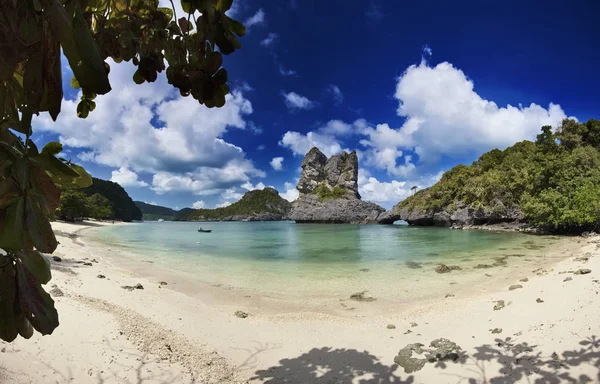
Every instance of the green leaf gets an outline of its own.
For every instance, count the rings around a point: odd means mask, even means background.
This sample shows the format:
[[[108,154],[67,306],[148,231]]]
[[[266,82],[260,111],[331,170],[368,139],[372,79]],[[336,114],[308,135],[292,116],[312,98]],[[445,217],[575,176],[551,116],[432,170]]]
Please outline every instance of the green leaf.
[[[160,7],[156,9],[161,12],[166,16],[169,21],[173,19],[173,10],[170,8],[164,7]]]
[[[40,284],[30,272],[19,262],[16,263],[17,279],[17,287],[18,297],[24,314],[34,328],[43,335],[51,334],[58,327],[59,323],[58,314],[54,306],[54,302],[50,295],[44,291]]]
[[[215,82],[219,83],[220,84],[224,84],[228,81],[228,77],[227,72],[225,69],[226,68],[220,68],[215,74],[213,78]]]
[[[15,198],[9,206],[4,210],[0,212],[0,248],[1,248],[7,251],[16,251],[22,249],[24,245],[25,234],[24,229],[25,200],[23,196],[20,196]]]
[[[14,162],[11,168],[11,173],[14,178],[23,190],[27,187],[29,181],[28,174],[28,170],[29,164],[25,158],[17,158]]]
[[[43,148],[41,152],[41,154],[46,155],[55,156],[61,152],[63,148],[62,144],[58,142],[48,142]]]
[[[22,156],[22,153],[18,151],[15,147],[6,143],[2,141],[0,141],[0,152],[9,157],[14,159]]]
[[[70,81],[70,84],[72,88],[76,89],[80,89],[81,87],[80,83],[79,82],[75,76],[73,76]]]
[[[25,71],[23,77],[23,87],[25,98],[25,102],[30,110],[32,110],[37,113],[40,109],[41,104],[44,92],[44,80],[43,55],[38,53],[30,56],[25,67]]]
[[[54,156],[50,155],[44,153],[43,149],[41,154],[35,157],[31,158],[33,162],[39,165],[45,170],[49,172],[61,180],[66,181],[71,181],[72,179],[80,176],[79,173],[74,170],[62,161]]]
[[[17,316],[16,321],[18,333],[25,339],[30,339],[33,335],[34,331],[32,326],[28,319],[26,318],[22,312]]]
[[[110,91],[111,89],[107,74],[104,68],[104,64],[99,53],[85,21],[78,7],[72,22],[64,7],[59,0],[46,0],[44,13],[48,20],[53,33],[60,42],[64,53],[68,60],[71,68],[75,76],[82,87],[98,94],[104,94]]]
[[[145,79],[141,71],[138,69],[136,71],[133,76],[133,80],[136,84],[140,84],[144,83]]]
[[[22,263],[28,270],[36,279],[39,283],[44,284],[48,283],[51,279],[51,273],[50,264],[48,260],[38,251],[32,250],[25,250],[16,253]]]
[[[24,45],[29,46],[37,42],[41,39],[42,33],[41,23],[37,19],[33,2],[27,1],[20,1],[21,13],[18,25],[18,38]]]
[[[4,82],[0,81],[0,119],[1,121],[4,117],[5,107],[7,96],[7,88]]]
[[[6,178],[0,182],[0,209],[4,208],[5,206],[10,205],[11,200],[22,194],[22,191],[18,184],[11,178]]]
[[[214,74],[222,65],[222,55],[218,52],[213,52],[209,57],[207,61],[206,70],[209,74]]]
[[[77,116],[84,119],[88,117],[90,111],[86,100],[82,100],[78,103],[77,110]]]
[[[193,30],[193,24],[184,17],[180,17],[182,18],[178,19],[178,24],[180,28],[181,32],[186,33],[192,30]]]
[[[71,164],[72,169],[78,173],[79,177],[78,177],[74,180],[76,185],[82,188],[85,188],[90,186],[94,183],[92,177],[84,168],[80,166],[75,164]]]
[[[213,98],[214,106],[218,108],[219,108],[225,105],[226,100],[224,95],[220,94],[221,95],[216,95],[214,99]]]
[[[219,10],[219,11],[224,13],[225,12],[231,8],[233,1],[234,0],[218,0],[217,4],[215,5],[215,9]]]
[[[29,156],[37,156],[39,153],[39,151],[36,144],[30,139],[28,143],[27,154]]]
[[[15,315],[15,302],[18,307],[15,273],[13,262],[5,256],[0,256],[0,339],[10,343],[18,336],[18,330]]]
[[[196,10],[195,9],[193,6],[191,1],[189,0],[181,0],[181,5],[184,12],[188,13],[192,13]]]
[[[29,194],[26,201],[26,218],[25,222],[28,235],[36,249],[42,252],[51,253],[57,248],[57,242],[48,218],[44,213],[38,202]]]
[[[19,132],[24,134],[25,135],[31,135],[32,131],[31,132],[32,111],[28,107],[24,109],[23,109],[21,113],[21,118],[18,122],[18,124],[12,126],[12,128]]]
[[[242,37],[245,36],[246,32],[246,28],[243,24],[238,21],[228,17],[231,27],[231,31],[238,36]]]
[[[44,79],[44,89],[42,101],[40,107],[40,111],[48,111],[54,122],[61,110],[61,105],[63,97],[62,78],[61,53],[60,44],[47,22],[45,24],[45,37],[43,43]]]
[[[46,214],[52,214],[57,209],[60,203],[60,199],[61,191],[56,186],[52,179],[47,175],[45,171],[35,165],[31,171],[30,175],[31,183],[34,188],[31,192],[38,194],[43,198],[43,204],[46,209]]]

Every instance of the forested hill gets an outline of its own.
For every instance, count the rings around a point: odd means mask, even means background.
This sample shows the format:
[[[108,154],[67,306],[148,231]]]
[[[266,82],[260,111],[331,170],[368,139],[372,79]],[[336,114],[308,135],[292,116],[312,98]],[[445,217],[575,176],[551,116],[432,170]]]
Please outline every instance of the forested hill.
[[[207,209],[187,210],[187,212],[180,211],[177,215],[176,220],[197,221],[238,221],[247,220],[251,221],[256,220],[280,220],[285,219],[291,208],[291,203],[279,196],[279,194],[274,188],[266,188],[262,190],[256,190],[247,192],[239,201],[226,207],[213,209]]]
[[[146,203],[139,201],[134,201],[135,205],[141,210],[142,214],[143,220],[159,220],[157,219],[172,220],[176,215],[178,212],[170,208]]]
[[[117,183],[96,178],[93,178],[93,184],[89,187],[81,189],[82,192],[89,196],[93,195],[97,193],[107,198],[112,206],[115,219],[124,221],[141,220],[142,218],[142,213],[124,189]]]
[[[573,233],[600,229],[600,121],[592,120],[582,123],[566,119],[555,131],[549,126],[543,127],[535,142],[522,141],[503,151],[496,149],[484,154],[470,166],[459,165],[444,174],[439,182],[429,188],[420,191],[400,203],[379,219],[383,223],[399,219],[418,225],[458,226],[507,221],[523,221],[554,232]]]

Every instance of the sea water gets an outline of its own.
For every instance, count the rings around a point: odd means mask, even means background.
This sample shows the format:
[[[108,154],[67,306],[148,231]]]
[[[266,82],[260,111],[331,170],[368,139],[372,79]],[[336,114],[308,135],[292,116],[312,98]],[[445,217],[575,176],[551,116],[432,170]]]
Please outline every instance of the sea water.
[[[560,238],[535,236],[518,233],[414,227],[403,225],[357,225],[297,224],[293,222],[222,222],[204,223],[182,222],[145,222],[101,227],[92,230],[85,236],[104,249],[109,249],[113,257],[150,263],[154,269],[166,269],[177,272],[188,280],[232,290],[258,293],[275,297],[347,297],[352,292],[365,290],[375,297],[400,298],[407,301],[409,296],[422,298],[443,294],[450,290],[469,289],[468,285],[478,283],[485,289],[487,279],[499,276],[516,279],[525,270],[532,270],[547,263],[549,259],[565,258],[572,246]],[[435,267],[440,264],[458,266],[462,269],[444,274],[435,273]],[[200,226],[213,231],[209,233],[197,232]],[[490,268],[474,268],[483,265]]]

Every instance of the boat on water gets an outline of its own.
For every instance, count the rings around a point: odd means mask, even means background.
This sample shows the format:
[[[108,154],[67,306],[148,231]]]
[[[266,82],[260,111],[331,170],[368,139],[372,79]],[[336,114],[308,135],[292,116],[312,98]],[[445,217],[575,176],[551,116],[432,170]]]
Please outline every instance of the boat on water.
[[[209,233],[213,231],[209,229],[203,229],[201,226],[198,230],[198,232],[200,232]]]
[[[164,222],[164,219],[159,219],[156,221],[160,222]]]

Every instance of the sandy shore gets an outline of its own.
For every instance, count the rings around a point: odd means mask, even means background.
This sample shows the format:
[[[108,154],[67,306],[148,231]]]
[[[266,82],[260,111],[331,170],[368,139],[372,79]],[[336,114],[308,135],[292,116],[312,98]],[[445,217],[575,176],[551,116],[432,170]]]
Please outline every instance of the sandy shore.
[[[133,268],[117,267],[106,257],[85,244],[85,228],[101,224],[80,225],[52,223],[61,243],[56,254],[63,260],[53,263],[53,278],[47,289],[55,285],[64,296],[54,296],[62,324],[50,337],[37,334],[30,340],[19,339],[12,344],[0,343],[0,383],[377,383],[600,383],[600,299],[598,295],[600,271],[600,237],[583,239],[568,259],[552,266],[538,265],[530,270],[528,276],[518,275],[503,287],[471,295],[466,293],[425,303],[419,308],[395,308],[361,311],[352,316],[338,316],[315,312],[261,311],[260,302],[247,309],[234,300],[218,304],[182,293],[172,275],[144,278]],[[450,339],[461,347],[455,361],[428,363],[419,371],[407,373],[393,361],[400,349],[411,343],[428,344],[438,338]],[[248,310],[250,317],[240,319],[233,314],[237,310]],[[145,289],[126,290],[121,287],[139,284]],[[590,269],[592,273],[574,274],[581,268]],[[375,303],[361,302],[354,305],[366,307]],[[512,284],[520,284],[522,288],[508,290]]]

